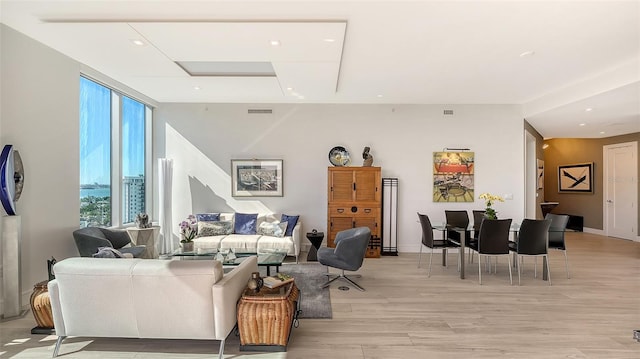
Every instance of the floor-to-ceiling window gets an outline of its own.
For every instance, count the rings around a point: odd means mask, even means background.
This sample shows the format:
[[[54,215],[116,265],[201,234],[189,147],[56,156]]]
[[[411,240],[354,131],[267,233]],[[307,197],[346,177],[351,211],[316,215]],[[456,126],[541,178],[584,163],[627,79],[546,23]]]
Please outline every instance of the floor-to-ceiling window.
[[[146,194],[149,183],[146,173],[149,153],[146,141],[152,111],[147,105],[82,76],[80,82],[80,226],[102,226],[106,227],[124,225],[134,222],[137,214],[146,212],[148,200]]]

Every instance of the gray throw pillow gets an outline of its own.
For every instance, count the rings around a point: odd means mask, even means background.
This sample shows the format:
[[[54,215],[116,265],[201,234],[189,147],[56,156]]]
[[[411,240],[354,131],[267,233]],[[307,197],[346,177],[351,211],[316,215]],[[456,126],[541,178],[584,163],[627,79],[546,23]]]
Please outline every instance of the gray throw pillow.
[[[233,223],[230,221],[198,221],[198,233],[197,237],[202,237],[233,234]]]
[[[93,257],[98,258],[125,258],[124,254],[117,250],[111,247],[99,247],[97,253],[93,254]]]

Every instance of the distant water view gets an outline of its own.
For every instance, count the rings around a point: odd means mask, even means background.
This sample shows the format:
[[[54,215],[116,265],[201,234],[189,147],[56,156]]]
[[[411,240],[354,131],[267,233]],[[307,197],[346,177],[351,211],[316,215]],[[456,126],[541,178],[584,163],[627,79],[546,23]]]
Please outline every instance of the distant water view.
[[[96,197],[110,197],[110,188],[108,187],[102,187],[98,188],[81,188],[80,191],[80,198],[83,198],[91,196]]]

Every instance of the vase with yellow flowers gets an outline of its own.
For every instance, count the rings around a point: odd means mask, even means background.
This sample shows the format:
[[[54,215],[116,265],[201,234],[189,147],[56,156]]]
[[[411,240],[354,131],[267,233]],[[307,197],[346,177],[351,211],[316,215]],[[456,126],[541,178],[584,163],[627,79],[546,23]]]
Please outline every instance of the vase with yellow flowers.
[[[488,193],[483,193],[479,195],[479,199],[484,199],[485,201],[486,207],[484,217],[490,219],[497,219],[497,213],[493,207],[492,208],[493,203],[497,201],[500,202],[504,202],[504,200],[501,196],[495,195]]]

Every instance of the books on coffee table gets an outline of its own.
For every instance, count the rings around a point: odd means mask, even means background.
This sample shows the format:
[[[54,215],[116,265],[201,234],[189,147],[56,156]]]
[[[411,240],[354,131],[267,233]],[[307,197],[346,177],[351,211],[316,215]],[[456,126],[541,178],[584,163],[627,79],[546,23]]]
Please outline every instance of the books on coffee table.
[[[276,288],[286,284],[294,281],[294,278],[288,275],[279,273],[277,276],[271,276],[263,278],[263,284],[265,287],[272,288]]]

